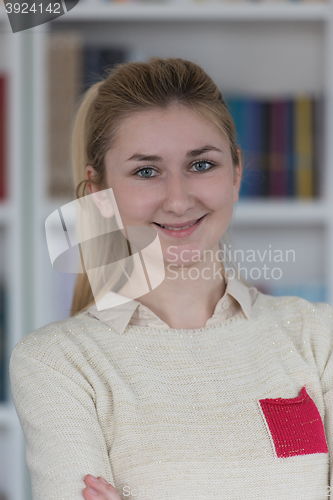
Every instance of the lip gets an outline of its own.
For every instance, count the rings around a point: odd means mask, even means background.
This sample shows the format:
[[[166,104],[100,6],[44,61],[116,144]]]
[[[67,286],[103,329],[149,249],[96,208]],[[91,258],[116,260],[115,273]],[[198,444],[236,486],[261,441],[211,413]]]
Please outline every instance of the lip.
[[[171,229],[164,228],[155,223],[154,224],[158,229],[161,232],[173,238],[184,238],[188,237],[198,229],[198,228],[203,222],[206,216],[206,214],[199,219],[197,219],[193,220],[192,223],[196,221],[198,221],[196,223],[185,229]],[[181,227],[185,225],[185,223],[180,224],[182,225],[177,225]],[[186,225],[191,224],[191,222],[187,222]],[[176,228],[176,225],[172,227]]]
[[[164,226],[168,226],[172,228],[179,228],[187,226],[194,223],[203,217],[202,215],[202,217],[185,222],[176,224],[177,223],[170,223],[172,224],[166,223],[155,223],[154,221],[154,224],[161,224]]]

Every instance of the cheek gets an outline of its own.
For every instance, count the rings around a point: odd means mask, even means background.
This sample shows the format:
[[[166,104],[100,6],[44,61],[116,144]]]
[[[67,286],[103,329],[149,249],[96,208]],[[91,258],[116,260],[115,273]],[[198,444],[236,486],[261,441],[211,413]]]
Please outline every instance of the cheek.
[[[124,224],[134,223],[134,225],[147,220],[152,214],[156,206],[156,202],[154,199],[150,199],[149,195],[141,193],[140,190],[118,185],[116,189],[113,189],[119,212]]]
[[[225,180],[222,182],[215,182],[214,184],[210,185],[209,189],[205,190],[205,194],[202,194],[201,199],[207,207],[208,207],[212,210],[217,211],[225,210],[233,207],[234,191],[231,183]]]

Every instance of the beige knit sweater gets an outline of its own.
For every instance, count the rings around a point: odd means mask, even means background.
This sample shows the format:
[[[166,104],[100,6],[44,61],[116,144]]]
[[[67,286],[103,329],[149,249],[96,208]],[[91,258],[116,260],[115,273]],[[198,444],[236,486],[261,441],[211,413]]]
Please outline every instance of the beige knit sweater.
[[[329,460],[333,453],[333,306],[321,303],[314,304],[295,297],[276,298],[259,293],[247,318],[242,311],[221,323],[194,330],[163,329],[130,325],[120,334],[98,319],[84,314],[56,322],[34,331],[15,346],[10,361],[10,376],[13,397],[26,439],[26,455],[35,500],[83,500],[84,476],[89,473],[103,476],[114,485],[123,499],[158,500],[316,500],[328,498],[333,465]],[[258,402],[268,398],[283,398],[272,402]]]

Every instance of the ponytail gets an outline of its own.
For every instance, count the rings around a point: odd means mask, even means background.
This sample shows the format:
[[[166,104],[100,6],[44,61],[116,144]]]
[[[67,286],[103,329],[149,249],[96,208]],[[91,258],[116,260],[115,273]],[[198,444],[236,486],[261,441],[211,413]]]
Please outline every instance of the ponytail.
[[[85,171],[86,167],[89,163],[89,157],[87,151],[87,143],[89,122],[88,118],[90,109],[98,94],[98,88],[102,82],[98,82],[88,89],[84,95],[79,106],[73,126],[72,135],[72,160],[73,176],[76,189],[76,197],[79,198],[86,194],[87,179],[85,179]],[[94,298],[86,272],[77,274],[74,290],[71,308],[71,316],[82,312],[95,303]]]

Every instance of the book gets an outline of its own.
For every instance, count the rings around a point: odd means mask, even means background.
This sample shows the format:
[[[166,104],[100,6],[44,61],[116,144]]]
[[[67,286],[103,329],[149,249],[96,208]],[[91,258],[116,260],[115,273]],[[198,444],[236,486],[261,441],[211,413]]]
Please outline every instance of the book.
[[[320,174],[324,167],[324,132],[325,128],[324,126],[325,112],[326,108],[324,96],[319,96],[314,99],[313,106],[313,128],[314,132],[313,134],[314,138],[313,147],[313,194],[316,198],[320,197],[323,190],[322,181]]]
[[[271,104],[268,99],[264,99],[262,103],[262,138],[262,152],[263,172],[265,179],[263,189],[263,196],[268,197],[269,195],[269,163],[270,147],[269,143],[270,131],[270,126]]]
[[[123,47],[113,47],[102,45],[85,45],[81,34],[77,32],[63,32],[59,33],[50,33],[47,44],[47,75],[48,135],[48,167],[47,174],[48,194],[50,198],[75,199],[75,187],[73,182],[71,160],[71,137],[74,120],[80,96],[93,84],[104,78],[109,70],[116,64],[128,60],[128,51]]]
[[[319,195],[321,166],[323,162],[323,114],[324,106],[322,98],[315,101],[311,95],[289,97],[277,97],[269,100],[243,96],[227,96],[225,100],[236,125],[236,139],[243,151],[243,177],[240,192],[240,198],[256,198],[260,197],[285,198],[312,198]]]
[[[82,42],[81,35],[73,32],[51,33],[48,38],[47,47],[47,78],[48,132],[48,166],[47,173],[48,195],[53,198],[70,199],[75,199],[75,192],[72,174],[71,159],[71,135],[80,89],[82,77]]]
[[[286,128],[287,126],[286,136],[287,144],[286,142],[287,160],[287,191],[286,196],[291,198],[295,197],[296,190],[295,183],[295,163],[294,140],[294,127],[293,123],[294,119],[294,98],[290,98],[286,100]]]
[[[269,128],[270,132],[269,157],[269,195],[272,197],[286,197],[288,190],[288,153],[287,149],[288,145],[288,140],[287,136],[288,132],[288,105],[286,100],[282,99],[274,99],[271,103],[270,124]]]
[[[243,176],[239,196],[243,198],[267,196],[268,192],[268,138],[269,112],[269,105],[267,101],[253,97],[227,96],[225,100],[236,127],[236,142],[241,147],[243,154]]]
[[[7,161],[7,136],[6,132],[8,128],[6,125],[8,113],[7,112],[7,78],[5,74],[0,74],[0,199],[4,199],[6,196],[6,183]]]
[[[295,98],[294,109],[294,142],[295,164],[295,195],[299,198],[312,198],[314,194],[313,157],[313,104],[312,99],[308,96],[298,96]]]
[[[232,117],[235,124],[236,132],[236,144],[240,146],[242,151],[243,168],[241,184],[239,194],[239,198],[247,198],[250,194],[250,184],[248,176],[247,160],[245,151],[244,150],[244,143],[246,131],[245,128],[244,110],[245,104],[245,98],[238,96],[227,96],[227,94],[224,98],[228,109]]]
[[[268,195],[268,154],[267,131],[269,116],[269,109],[266,102],[262,100],[251,98],[244,100],[244,128],[243,141],[245,165],[248,169],[248,186],[247,195],[251,197],[261,197]]]
[[[83,50],[83,75],[82,90],[86,91],[90,86],[104,78],[109,70],[113,68],[116,64],[126,62],[128,59],[128,51],[123,47],[92,46],[85,46]]]

